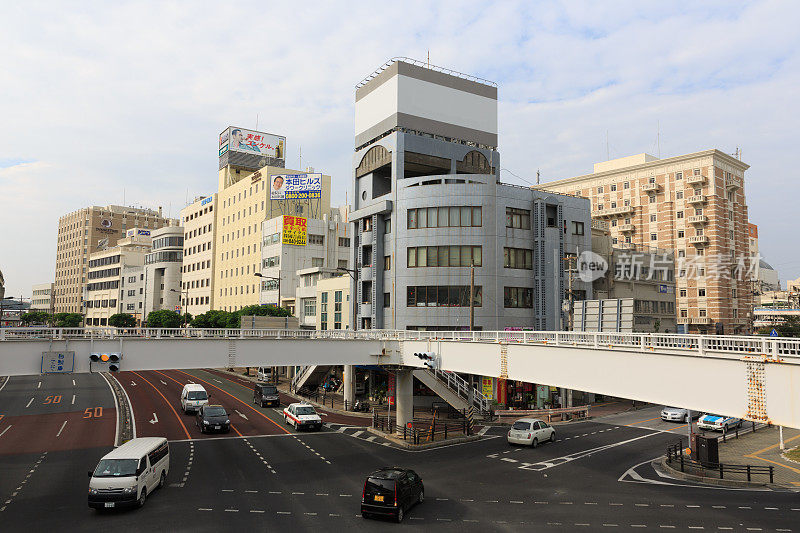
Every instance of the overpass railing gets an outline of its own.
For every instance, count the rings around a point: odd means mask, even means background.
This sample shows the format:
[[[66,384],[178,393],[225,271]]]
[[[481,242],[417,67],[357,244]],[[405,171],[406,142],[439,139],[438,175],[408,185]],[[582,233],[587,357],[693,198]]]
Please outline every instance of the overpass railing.
[[[360,340],[383,341],[447,341],[497,343],[511,343],[606,349],[627,349],[646,352],[650,351],[691,352],[702,355],[706,352],[764,356],[774,359],[785,357],[800,357],[800,339],[750,336],[726,336],[638,333],[579,332],[555,331],[429,331],[383,330],[290,330],[268,329],[124,328],[46,328],[24,327],[20,328],[0,328],[0,341],[25,341],[79,339],[162,339],[169,338],[192,339],[213,339]]]

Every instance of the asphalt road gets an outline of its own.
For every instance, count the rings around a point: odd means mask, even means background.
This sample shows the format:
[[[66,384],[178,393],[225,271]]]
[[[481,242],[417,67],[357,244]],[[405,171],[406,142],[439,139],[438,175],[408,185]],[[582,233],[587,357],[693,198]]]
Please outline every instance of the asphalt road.
[[[86,507],[86,473],[111,446],[108,434],[89,434],[69,449],[52,449],[55,439],[47,432],[30,436],[29,449],[7,448],[4,440],[16,426],[0,437],[0,525],[3,531],[20,531],[35,526],[60,531],[114,530],[217,531],[244,527],[260,531],[278,528],[296,531],[328,530],[382,531],[389,526],[448,531],[605,531],[609,530],[744,531],[800,531],[800,497],[799,493],[708,488],[663,477],[648,471],[648,461],[658,456],[685,426],[659,424],[646,410],[608,418],[557,426],[557,440],[534,449],[508,446],[503,429],[493,427],[482,441],[424,451],[398,450],[333,431],[298,434],[284,424],[277,411],[253,406],[247,384],[217,372],[123,372],[117,375],[132,400],[138,435],[166,435],[170,438],[171,468],[166,487],[152,494],[143,509],[99,514]],[[421,474],[425,485],[425,502],[411,510],[402,526],[360,518],[360,495],[366,473],[385,465],[407,466]],[[203,384],[212,394],[212,402],[225,404],[239,433],[222,436],[199,435],[190,416],[181,413],[177,394],[187,380]],[[38,378],[13,378],[0,394],[0,413],[20,417],[33,389],[38,390]],[[85,383],[75,382],[76,395],[89,397],[91,389],[113,403],[107,384],[104,394],[90,375]],[[66,395],[65,382],[44,380],[41,401],[49,395]],[[0,433],[8,426],[5,419],[0,419]]]

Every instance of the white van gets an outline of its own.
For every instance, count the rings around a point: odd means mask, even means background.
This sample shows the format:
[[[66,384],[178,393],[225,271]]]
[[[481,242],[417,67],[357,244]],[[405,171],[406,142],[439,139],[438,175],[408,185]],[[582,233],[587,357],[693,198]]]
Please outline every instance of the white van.
[[[184,386],[181,395],[181,407],[185,413],[195,412],[208,403],[210,396],[206,391],[203,386],[196,384],[188,384]]]
[[[164,487],[169,470],[169,449],[167,440],[162,437],[145,437],[133,439],[105,455],[100,461],[94,471],[89,471],[88,505],[93,508],[100,509],[134,506],[142,507],[148,495],[157,488]]]
[[[257,376],[257,380],[260,382],[271,382],[273,379],[273,367],[258,367]]]

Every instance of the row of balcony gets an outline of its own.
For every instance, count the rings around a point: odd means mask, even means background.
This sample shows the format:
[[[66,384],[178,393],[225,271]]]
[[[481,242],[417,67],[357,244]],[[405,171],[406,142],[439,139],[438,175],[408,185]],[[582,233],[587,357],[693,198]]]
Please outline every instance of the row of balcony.
[[[683,324],[708,325],[712,323],[711,317],[678,317],[676,323]]]

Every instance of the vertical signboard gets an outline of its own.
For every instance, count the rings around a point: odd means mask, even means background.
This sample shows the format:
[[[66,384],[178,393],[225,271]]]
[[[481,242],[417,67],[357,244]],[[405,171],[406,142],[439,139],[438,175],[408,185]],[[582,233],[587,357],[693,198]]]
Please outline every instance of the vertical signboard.
[[[283,220],[282,243],[284,244],[304,246],[307,245],[307,219],[303,217],[300,217],[284,215]]]
[[[493,378],[484,376],[482,379],[482,392],[485,398],[490,400],[494,399],[494,395]]]

